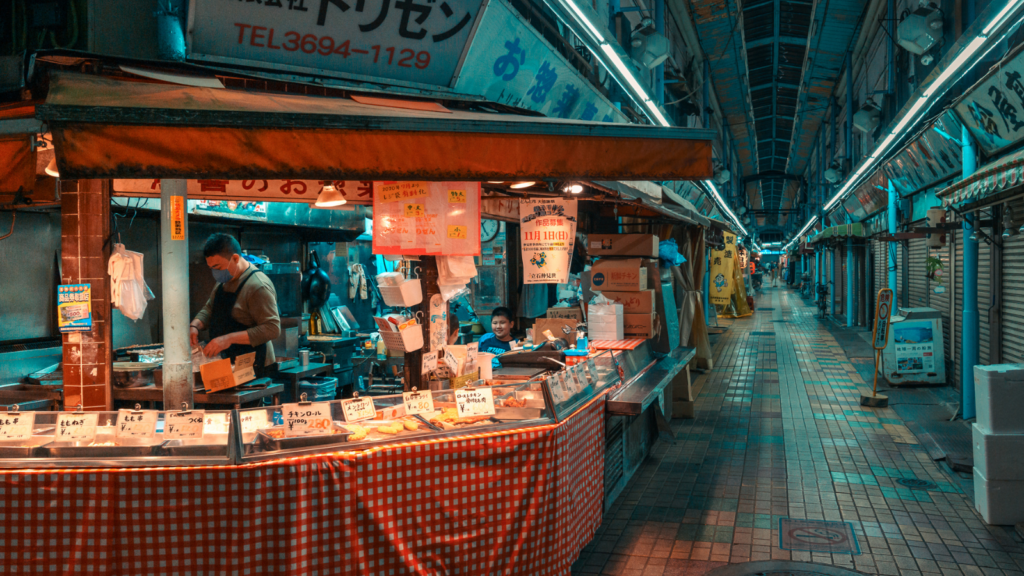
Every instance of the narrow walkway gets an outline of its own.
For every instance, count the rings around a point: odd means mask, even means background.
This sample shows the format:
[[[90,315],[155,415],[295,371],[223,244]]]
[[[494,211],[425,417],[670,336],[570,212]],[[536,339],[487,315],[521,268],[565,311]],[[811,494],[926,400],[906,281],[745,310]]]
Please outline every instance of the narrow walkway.
[[[779,288],[760,295],[755,316],[734,321],[715,346],[716,368],[700,378],[695,420],[674,420],[677,444],[657,443],[653,454],[608,514],[596,537],[575,565],[572,573],[647,576],[700,576],[723,564],[775,559],[831,564],[868,573],[898,576],[1024,574],[1024,550],[1006,529],[987,527],[976,513],[970,500],[930,458],[893,409],[869,409],[858,404],[863,381],[836,341],[794,291]],[[780,548],[780,522],[784,518],[849,522],[860,554],[800,551],[790,540]],[[910,489],[896,482],[903,477],[933,482],[930,489]]]

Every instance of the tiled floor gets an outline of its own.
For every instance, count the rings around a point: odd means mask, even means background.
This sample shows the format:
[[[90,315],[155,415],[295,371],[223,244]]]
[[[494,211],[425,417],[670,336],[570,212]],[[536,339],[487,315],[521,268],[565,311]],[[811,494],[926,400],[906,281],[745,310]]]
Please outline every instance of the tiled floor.
[[[775,309],[734,321],[715,346],[716,368],[700,378],[695,420],[673,420],[677,444],[659,442],[631,484],[605,516],[604,523],[573,569],[573,574],[674,575],[698,576],[726,563],[779,559],[831,564],[874,574],[909,576],[1024,574],[1024,549],[1005,529],[987,527],[973,509],[971,501],[929,457],[893,409],[863,409],[859,404],[860,390],[865,384],[836,341],[814,316],[815,310],[788,289],[768,289],[756,305]],[[861,551],[860,555],[786,551],[779,548],[780,517],[851,522]],[[900,478],[928,479],[937,486],[932,490],[907,489],[895,482]]]

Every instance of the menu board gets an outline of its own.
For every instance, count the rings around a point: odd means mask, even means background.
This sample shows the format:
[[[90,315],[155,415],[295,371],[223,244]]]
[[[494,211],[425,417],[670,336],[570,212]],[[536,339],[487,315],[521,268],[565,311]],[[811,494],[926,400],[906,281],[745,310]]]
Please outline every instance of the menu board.
[[[481,190],[479,182],[420,182],[374,181],[373,186],[373,253],[393,255],[426,255],[471,256],[480,254],[480,200]]]

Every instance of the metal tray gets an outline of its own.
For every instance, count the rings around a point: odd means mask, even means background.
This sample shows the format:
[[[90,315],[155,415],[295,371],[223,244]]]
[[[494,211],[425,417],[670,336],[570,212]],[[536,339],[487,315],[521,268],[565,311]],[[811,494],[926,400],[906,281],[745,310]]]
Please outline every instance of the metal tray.
[[[41,455],[56,458],[112,458],[141,457],[155,455],[158,445],[100,446],[79,446],[72,443],[61,443],[53,442],[40,448]]]
[[[227,443],[227,435],[209,435],[200,440],[183,440],[179,439],[167,440],[159,447],[158,454],[165,456],[186,456],[190,457],[209,456],[226,456],[228,448]]]
[[[344,443],[351,434],[349,430],[335,423],[333,428],[337,433],[323,435],[275,438],[269,435],[266,430],[259,430],[258,435],[258,441],[263,451],[276,451]],[[282,427],[275,427],[271,429],[282,429]]]
[[[0,442],[0,459],[15,458],[30,458],[39,456],[39,447],[52,441],[53,435],[33,435],[28,441],[14,441]]]

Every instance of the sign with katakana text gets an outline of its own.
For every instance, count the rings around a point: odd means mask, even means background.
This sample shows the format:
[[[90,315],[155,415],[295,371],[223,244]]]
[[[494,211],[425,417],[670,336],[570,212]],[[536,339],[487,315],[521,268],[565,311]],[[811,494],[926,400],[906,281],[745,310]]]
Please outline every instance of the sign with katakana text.
[[[403,182],[386,181],[373,183],[373,253],[392,255],[428,255],[467,256],[480,254],[480,200],[481,190],[479,182]],[[453,197],[463,201],[452,202]]]
[[[955,110],[985,153],[990,155],[1024,140],[1024,50],[1020,50],[1015,57],[994,68],[988,77],[978,84],[956,105]]]
[[[520,199],[520,222],[522,257],[525,284],[568,283],[569,266],[573,252],[577,221],[577,201],[573,199],[561,198]]]
[[[257,217],[261,214],[265,217],[265,206],[261,206],[260,202],[293,202],[314,203],[328,181],[306,180],[228,180],[203,179],[187,181],[187,195],[189,200],[206,200],[206,210],[235,213],[251,213]],[[161,188],[160,179],[115,179],[113,183],[113,196],[147,197],[160,198]],[[352,205],[372,205],[373,181],[331,181],[339,193]],[[209,202],[225,202],[222,209],[215,205]]]
[[[591,83],[569,62],[551,47],[538,30],[505,2],[489,2],[486,8],[455,85],[456,92],[480,95],[492,101],[540,112],[550,117],[603,122],[626,122],[625,116],[606,98],[592,87]],[[596,61],[591,61],[587,66],[597,66]]]
[[[481,10],[481,0],[193,0],[190,4],[188,54],[191,59],[246,64],[271,69],[313,72],[320,75],[335,73],[346,78],[385,78],[415,83],[449,86]]]

